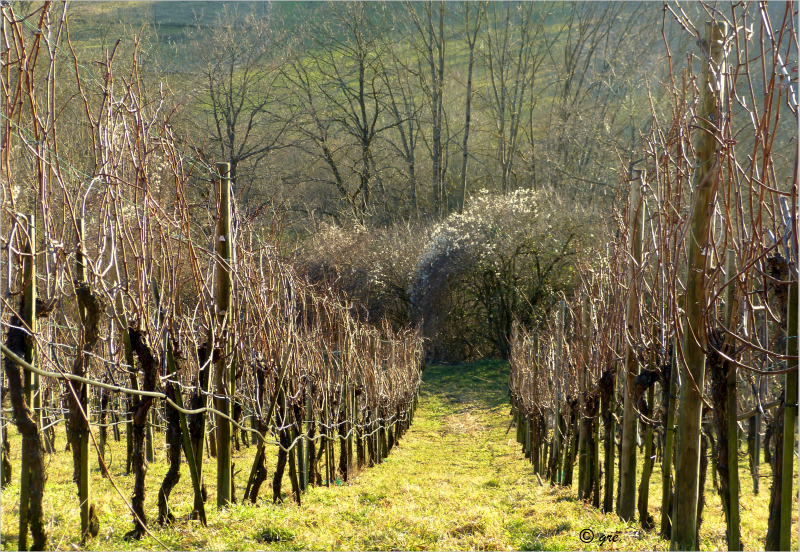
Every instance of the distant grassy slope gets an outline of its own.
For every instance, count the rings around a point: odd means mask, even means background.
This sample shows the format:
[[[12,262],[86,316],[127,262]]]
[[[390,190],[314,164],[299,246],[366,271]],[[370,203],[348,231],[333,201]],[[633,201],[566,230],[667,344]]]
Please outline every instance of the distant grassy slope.
[[[146,21],[156,26],[159,41],[164,43],[179,42],[184,38],[186,29],[194,28],[198,20],[204,25],[213,24],[216,16],[227,6],[229,10],[236,9],[240,15],[267,8],[267,2],[206,2],[202,1],[168,2],[132,1],[128,2],[76,2],[69,5],[72,36],[79,40],[97,40],[105,36],[116,41],[118,30],[125,24],[138,30]],[[311,17],[322,4],[316,2],[276,2],[272,5],[275,15],[283,19],[287,25],[295,25]]]
[[[669,544],[652,533],[643,533],[636,524],[622,524],[615,515],[606,515],[575,501],[575,490],[540,484],[513,439],[507,401],[507,364],[497,360],[454,366],[433,366],[426,369],[420,405],[412,428],[384,464],[364,471],[345,485],[310,489],[299,508],[291,502],[276,506],[271,504],[271,488],[265,483],[258,506],[238,505],[219,513],[214,506],[216,462],[206,457],[203,470],[209,493],[209,528],[184,519],[192,505],[191,486],[185,464],[170,503],[179,520],[170,528],[151,527],[154,534],[173,550],[297,550],[301,549],[386,550],[610,549],[610,543],[583,545],[577,535],[588,527],[596,534],[620,531],[621,540],[613,545],[618,549],[667,549]],[[55,548],[65,550],[79,549],[79,512],[75,488],[71,480],[71,454],[60,452],[49,459],[44,511]],[[93,490],[101,521],[100,537],[87,544],[92,550],[159,550],[159,544],[151,538],[129,544],[121,538],[132,526],[130,516],[115,490],[94,470]],[[742,530],[745,549],[763,549],[769,484],[769,468],[765,468],[761,494],[754,498],[744,458],[740,464],[742,479]],[[724,521],[710,472],[706,490],[707,502],[701,534],[703,550],[725,548]],[[19,486],[15,483],[2,492],[2,549],[16,548]],[[158,461],[148,467],[146,511],[152,523],[157,513],[157,490],[166,470],[162,434],[156,435]],[[129,499],[133,481],[123,473],[124,437],[122,443],[111,442],[111,474],[123,494]],[[237,497],[241,497],[255,447],[235,453]],[[659,520],[660,468],[656,467],[651,488],[651,513]],[[11,428],[15,481],[19,472],[19,437]],[[276,457],[272,449],[267,460],[271,477]],[[60,431],[58,449],[63,452],[64,439]],[[286,476],[283,490],[290,487]]]

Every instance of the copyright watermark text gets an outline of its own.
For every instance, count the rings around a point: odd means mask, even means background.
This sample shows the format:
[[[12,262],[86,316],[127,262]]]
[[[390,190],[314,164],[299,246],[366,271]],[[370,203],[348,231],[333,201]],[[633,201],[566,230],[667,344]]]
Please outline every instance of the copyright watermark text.
[[[620,542],[621,537],[624,535],[634,537],[638,537],[638,531],[618,531],[606,533],[602,532],[595,533],[591,528],[585,528],[580,531],[579,536],[580,541],[585,544],[596,542],[601,545],[608,543],[615,543]]]

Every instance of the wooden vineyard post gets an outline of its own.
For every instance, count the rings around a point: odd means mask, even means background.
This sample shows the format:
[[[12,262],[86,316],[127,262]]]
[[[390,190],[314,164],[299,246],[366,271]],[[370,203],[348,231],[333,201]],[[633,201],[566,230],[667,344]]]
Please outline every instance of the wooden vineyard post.
[[[636,276],[642,260],[642,228],[644,218],[641,214],[643,177],[640,171],[632,169],[632,178],[629,208],[629,242],[631,249],[631,259],[628,271],[628,299],[625,324],[626,332],[625,346],[626,350],[623,393],[624,407],[622,426],[622,443],[620,459],[620,488],[618,501],[619,507],[618,515],[627,522],[634,518],[636,502],[636,437],[638,433],[638,420],[633,402],[634,381],[638,373],[638,359],[630,341],[638,336],[639,328],[638,316],[639,308],[639,298],[636,289]]]
[[[356,385],[351,384],[347,386],[346,391],[348,399],[348,409],[347,416],[348,422],[347,429],[348,433],[347,442],[347,462],[348,478],[352,475],[355,466],[354,457],[354,440],[356,420],[355,386]]]
[[[218,187],[217,237],[215,245],[217,257],[217,297],[216,312],[218,328],[220,329],[221,351],[215,367],[215,409],[229,416],[231,413],[230,402],[233,398],[230,393],[230,383],[226,368],[230,351],[229,336],[233,318],[231,310],[231,252],[232,248],[230,186],[230,163],[218,163],[216,166],[218,173],[217,183]],[[231,503],[231,421],[223,416],[217,416],[217,507],[222,508]]]
[[[555,457],[552,455],[555,448],[557,436],[556,409],[557,410],[555,380],[555,356],[551,355],[547,357],[547,367],[546,371],[547,375],[548,390],[553,401],[553,438],[548,440],[548,435],[545,434],[547,445],[543,454],[544,470],[545,476],[550,478],[551,485],[555,484],[556,480],[555,465]],[[558,310],[556,316],[556,328],[558,328]],[[545,419],[547,420],[547,413],[545,413]]]
[[[556,381],[556,392],[554,396],[555,410],[554,433],[555,468],[552,475],[551,484],[561,483],[562,441],[562,426],[560,412],[561,389],[562,347],[566,302],[562,300],[559,303],[559,307],[557,313],[557,334],[556,353],[554,378]]]
[[[109,406],[108,403],[109,402],[107,393],[102,389],[98,389],[100,396],[100,402],[98,410],[99,414],[99,440],[98,463],[104,478],[106,475],[102,467],[105,462],[105,454],[107,438],[107,411]]]
[[[36,261],[35,220],[34,215],[22,216],[27,236],[23,261],[23,279],[25,283],[24,300],[24,306],[22,314],[23,320],[33,333],[37,331],[35,306],[36,302]],[[34,445],[23,438],[22,443],[20,475],[19,539],[19,550],[27,550],[28,525],[30,494],[30,468],[28,460],[28,447]],[[24,393],[27,404],[32,405],[32,390],[31,371],[23,370]],[[33,366],[37,360],[37,354],[35,341],[31,341],[30,345],[25,345],[25,360]]]
[[[529,416],[525,414],[525,420],[524,443],[524,457],[527,459],[531,459],[532,456],[531,451],[531,421]]]
[[[756,496],[759,492],[761,442],[762,444],[760,432],[763,418],[759,409],[755,416],[754,440],[753,471],[752,475],[753,479],[753,492]],[[756,378],[756,386],[755,390],[756,398],[756,406],[759,406],[765,394],[767,380],[766,376],[758,375]],[[764,319],[763,330],[763,339],[762,343],[767,343],[767,334],[766,313],[762,305],[759,318]],[[759,325],[756,325],[755,332],[758,332]]]
[[[29,402],[32,406],[35,422],[40,430],[44,427],[43,420],[40,376],[37,372],[32,375],[33,380],[32,387],[32,403]],[[30,241],[30,248],[34,256],[32,260],[33,268],[32,292],[34,297],[33,310],[31,321],[32,324],[31,329],[35,332],[36,319],[35,306],[36,297],[35,280],[36,266],[35,257],[36,248],[35,239],[35,215],[30,215],[29,218],[27,230]],[[29,372],[25,370],[26,378],[31,377]],[[34,344],[34,348],[32,355],[36,353]],[[44,435],[45,441],[48,441]]]
[[[321,436],[320,443],[321,451],[324,450],[325,458],[325,471],[324,475],[326,488],[330,486],[331,472],[330,473],[331,458],[327,425],[329,420],[327,402],[327,396],[323,396],[323,403],[320,412],[320,425],[319,427]]]
[[[693,189],[695,193],[693,214],[687,238],[688,273],[685,300],[686,326],[683,342],[683,354],[685,366],[681,379],[680,410],[678,414],[674,504],[672,522],[671,549],[676,550],[697,550],[700,544],[696,542],[701,446],[701,429],[707,338],[705,330],[706,286],[705,280],[710,249],[709,225],[716,201],[717,174],[715,125],[710,120],[719,120],[717,98],[721,106],[724,88],[723,41],[727,33],[727,25],[709,21],[705,26],[706,37],[703,43],[703,52],[709,52],[704,62],[700,82],[701,99],[697,110],[696,155]]]
[[[81,390],[79,398],[81,407],[86,416],[86,420],[79,422],[81,427],[80,438],[80,480],[79,497],[81,512],[81,535],[86,536],[90,528],[91,518],[91,480],[89,456],[89,431],[90,409],[88,399],[89,385],[80,386]],[[78,282],[86,282],[85,268],[83,258],[85,229],[83,218],[78,218],[78,234],[79,246],[76,255],[76,278]],[[85,329],[86,319],[85,307],[78,302],[79,313],[82,325]],[[84,375],[88,374],[88,358],[83,368]]]
[[[780,550],[791,550],[792,507],[793,493],[793,470],[795,450],[794,444],[796,435],[795,420],[798,410],[798,370],[785,373],[785,398],[783,442],[783,460],[781,464],[782,474],[780,533]],[[794,360],[787,360],[787,368],[798,368],[798,362],[798,319],[798,283],[796,279],[788,287],[788,309],[787,346],[786,352],[787,356],[794,356]]]
[[[618,364],[616,358],[616,354],[618,347],[618,336],[614,337],[612,353],[614,358],[612,362],[613,368],[611,386],[610,392],[605,393],[603,399],[604,403],[603,410],[605,432],[604,441],[604,455],[605,477],[604,486],[603,509],[603,513],[611,513],[614,508],[615,457],[616,425],[614,418],[614,413],[616,409],[616,405],[614,383],[614,379],[613,375],[618,373]]]
[[[672,463],[674,443],[675,426],[674,428],[675,401],[677,390],[678,371],[677,366],[677,344],[673,338],[672,354],[670,358],[670,370],[669,389],[667,397],[667,418],[665,430],[666,434],[662,462],[662,491],[661,526],[660,533],[662,538],[669,538],[671,534],[671,516],[670,499],[672,492],[673,479],[672,474]]]
[[[379,422],[379,439],[381,447],[381,451],[380,462],[382,462],[389,456],[387,423],[388,416],[388,412],[384,407],[380,407],[379,410],[380,415]]]
[[[591,489],[587,489],[587,484],[590,467],[586,465],[590,459],[587,453],[587,438],[585,425],[583,419],[585,415],[585,397],[589,355],[589,336],[588,332],[589,318],[589,298],[588,289],[583,293],[581,314],[582,346],[581,368],[579,378],[579,412],[578,416],[579,432],[578,459],[578,499],[589,499]]]
[[[110,393],[106,390],[98,389],[100,399],[99,402],[99,442],[98,463],[103,477],[107,477],[106,471],[102,466],[106,465],[107,431],[106,425],[108,418],[108,410],[111,409],[111,419],[112,435],[116,437],[117,431],[113,409],[113,405]],[[105,245],[104,264],[108,265],[113,262],[113,239],[109,234],[105,241]],[[114,339],[109,334],[109,340]]]
[[[309,479],[309,451],[311,447],[311,442],[309,439],[311,424],[310,422],[311,412],[310,392],[311,394],[310,384],[310,380],[306,382],[306,387],[303,394],[305,397],[305,420],[297,420],[298,431],[302,433],[297,444],[297,464],[299,479],[299,487],[302,492],[306,492],[308,487]]]
[[[729,504],[728,509],[728,546],[731,551],[741,551],[739,499],[738,440],[738,424],[737,420],[738,408],[737,385],[737,365],[730,361],[727,365],[727,435]],[[730,332],[736,332],[737,311],[735,293],[735,282],[732,281],[736,273],[736,264],[735,251],[731,249],[727,251],[725,272],[728,279],[725,296],[725,324]]]
[[[372,421],[370,430],[371,436],[370,438],[373,443],[373,449],[375,456],[373,460],[375,465],[379,464],[381,461],[381,445],[379,433],[380,422],[379,417],[379,409],[376,407],[372,409],[371,419]]]
[[[208,398],[211,394],[213,387],[212,378],[213,356],[213,328],[209,328],[205,349],[205,358],[199,358],[201,371],[198,374],[198,381],[199,407],[203,409],[208,408]],[[197,443],[192,443],[195,448],[195,459],[198,476],[202,486],[203,482],[203,455],[205,447],[209,445],[212,437],[213,439],[213,431],[206,442],[206,427],[211,414],[204,411],[199,414],[198,430],[198,436]]]
[[[119,266],[115,255],[113,261],[114,267],[112,273],[114,277],[115,299],[114,316],[123,345],[125,361],[129,375],[130,385],[131,389],[137,390],[139,389],[133,351],[128,330],[128,324],[124,304],[123,293],[120,287],[121,281]],[[126,473],[131,473],[131,465],[133,449],[133,438],[132,433],[133,427],[132,414],[130,411],[130,407],[136,397],[128,395],[124,401],[128,409],[126,417]]]
[[[301,505],[301,491],[298,478],[297,466],[297,453],[298,449],[297,444],[301,441],[297,440],[298,433],[295,425],[293,423],[289,428],[290,441],[292,445],[289,450],[288,459],[290,482],[298,505]],[[287,414],[287,419],[289,410],[286,403],[286,398],[284,395],[284,410]]]
[[[541,441],[542,428],[540,427],[541,419],[538,412],[536,410],[532,415],[538,419],[534,425],[535,431],[533,442],[532,460],[534,468],[534,472],[537,474],[542,474],[541,465],[541,459],[542,439]],[[537,390],[539,385],[538,381],[541,376],[539,364],[539,339],[538,332],[532,334],[532,349],[534,365],[533,372],[534,396],[538,401],[534,404],[539,404]]]
[[[594,414],[594,419],[592,423],[593,439],[593,447],[591,463],[588,463],[588,469],[592,470],[593,489],[589,489],[588,493],[590,493],[593,507],[599,509],[601,500],[601,481],[600,438],[600,420],[602,419],[601,398],[598,393],[594,398],[595,403]],[[587,326],[587,364],[591,353],[591,345],[593,338],[592,314],[595,307],[594,299],[600,296],[602,281],[601,277],[593,278],[593,283],[588,305],[589,320]],[[599,380],[596,385],[599,389]]]
[[[601,482],[600,453],[600,409],[598,405],[596,409],[596,415],[593,423],[594,437],[593,467],[592,465],[594,485],[592,503],[593,507],[599,509],[600,507]],[[599,403],[600,399],[598,396],[595,400]]]
[[[649,505],[649,495],[650,481],[655,463],[654,440],[654,426],[647,424],[645,440],[643,471],[640,485],[638,506],[640,523],[644,529],[648,530],[653,527],[653,520],[648,511]],[[650,385],[647,394],[647,399],[648,411],[643,413],[652,419],[653,416],[653,410],[655,390],[655,385]],[[657,356],[654,343],[650,355],[649,370],[656,371]],[[651,335],[655,336],[657,329],[654,321]]]
[[[335,424],[336,418],[331,413],[330,404],[328,400],[328,395],[326,394],[324,399],[325,403],[324,410],[325,438],[324,438],[326,449],[326,486],[330,487],[331,482],[335,480],[336,474],[335,455],[334,451],[335,443],[335,433],[336,435]]]
[[[300,490],[304,493],[307,489],[306,450],[306,439],[303,433],[304,420],[298,418],[296,425],[296,431],[298,439],[295,447],[297,450],[296,456],[298,480]]]
[[[305,451],[305,473],[304,475],[307,487],[309,481],[314,482],[314,473],[312,464],[314,464],[312,456],[313,452],[312,444],[310,437],[313,425],[313,401],[311,380],[309,379],[306,384],[306,416],[305,431],[307,438],[307,443]]]
[[[258,431],[258,419],[256,415],[255,411],[249,412],[250,425],[250,429]],[[248,437],[250,445],[257,445],[259,441],[258,437],[255,432],[250,432]]]
[[[349,394],[347,390],[348,380],[346,373],[342,375],[341,392],[340,399],[336,408],[335,425],[339,443],[339,460],[338,471],[341,473],[343,481],[348,481],[349,473],[348,435],[349,425]]]

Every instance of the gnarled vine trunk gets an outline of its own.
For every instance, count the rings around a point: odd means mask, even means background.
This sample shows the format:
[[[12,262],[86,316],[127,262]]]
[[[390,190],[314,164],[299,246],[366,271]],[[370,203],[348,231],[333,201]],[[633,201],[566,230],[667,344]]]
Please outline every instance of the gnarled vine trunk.
[[[158,515],[157,522],[161,525],[169,524],[175,519],[169,507],[169,496],[173,489],[178,483],[180,479],[180,473],[182,446],[182,437],[179,412],[169,405],[165,405],[165,412],[167,424],[167,443],[168,447],[167,456],[169,467],[159,490],[158,499]],[[169,382],[166,385],[165,393],[170,400],[175,401],[175,383]]]
[[[257,453],[257,468],[249,495],[243,498],[251,500],[252,505],[256,503],[261,486],[268,476],[265,459],[266,457],[263,447],[259,446]],[[258,403],[253,414],[255,416],[259,408],[263,413],[264,403],[264,399],[266,396],[266,371],[260,366],[256,371],[256,379]],[[262,417],[257,417],[257,429],[262,435],[266,435],[267,429],[267,424]]]
[[[100,294],[94,292],[87,282],[81,282],[76,288],[76,294],[79,305],[85,311],[85,318],[83,322],[82,346],[79,350],[72,367],[72,374],[87,378],[90,353],[95,349],[100,337],[100,321],[106,310],[107,306],[106,302]],[[73,480],[76,484],[80,499],[82,454],[81,441],[87,439],[90,430],[87,418],[88,411],[84,412],[83,405],[87,405],[88,387],[81,383],[72,381],[68,384],[71,388],[68,398],[70,417],[67,429],[67,437],[69,441],[73,459]],[[83,538],[96,536],[99,532],[99,522],[94,504],[89,505],[89,519],[85,534]]]
[[[22,453],[26,458],[29,471],[29,491],[28,504],[20,504],[20,517],[25,516],[24,520],[31,532],[34,550],[46,550],[48,539],[43,509],[44,490],[47,477],[44,460],[44,449],[42,439],[32,411],[26,399],[22,367],[6,357],[4,361],[9,396],[17,428],[23,439]],[[11,318],[6,343],[7,347],[20,358],[24,357],[26,349],[26,336],[21,319],[15,313]],[[21,550],[26,547],[27,534],[21,534],[19,540]],[[21,300],[20,313],[24,307]]]
[[[782,486],[782,463],[784,459],[783,442],[784,416],[785,406],[782,402],[773,418],[770,436],[775,441],[775,446],[770,458],[770,463],[772,470],[772,482],[770,496],[768,526],[765,544],[765,551],[780,551],[781,502]],[[769,445],[765,438],[765,449],[769,450]]]
[[[133,408],[133,447],[132,462],[135,479],[131,505],[134,513],[134,529],[126,534],[126,539],[140,539],[146,531],[147,519],[144,507],[146,490],[145,483],[147,468],[145,460],[145,443],[147,420],[148,413],[153,401],[152,397],[141,396]],[[138,358],[143,376],[143,391],[155,391],[156,389],[158,363],[151,349],[140,332],[132,328],[128,328],[132,347]]]

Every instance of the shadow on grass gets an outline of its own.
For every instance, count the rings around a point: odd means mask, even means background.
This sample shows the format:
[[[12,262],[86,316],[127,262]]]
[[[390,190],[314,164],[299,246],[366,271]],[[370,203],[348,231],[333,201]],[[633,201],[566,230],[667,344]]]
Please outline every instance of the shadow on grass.
[[[508,405],[508,362],[496,359],[488,359],[469,363],[465,363],[454,365],[431,365],[427,366],[423,375],[423,393],[431,395],[449,403],[481,403],[491,408]]]

